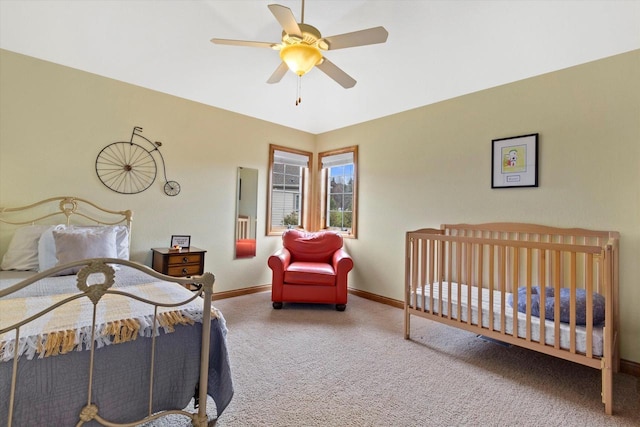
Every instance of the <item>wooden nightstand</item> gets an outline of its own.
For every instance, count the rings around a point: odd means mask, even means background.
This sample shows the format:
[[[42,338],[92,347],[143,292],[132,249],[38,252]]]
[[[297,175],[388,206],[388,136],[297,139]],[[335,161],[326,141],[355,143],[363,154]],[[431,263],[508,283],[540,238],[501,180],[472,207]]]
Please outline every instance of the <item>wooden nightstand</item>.
[[[167,248],[152,248],[153,254],[152,268],[159,272],[170,276],[179,277],[186,277],[196,275],[200,275],[204,273],[204,259],[206,250],[194,247],[184,248],[179,251]]]

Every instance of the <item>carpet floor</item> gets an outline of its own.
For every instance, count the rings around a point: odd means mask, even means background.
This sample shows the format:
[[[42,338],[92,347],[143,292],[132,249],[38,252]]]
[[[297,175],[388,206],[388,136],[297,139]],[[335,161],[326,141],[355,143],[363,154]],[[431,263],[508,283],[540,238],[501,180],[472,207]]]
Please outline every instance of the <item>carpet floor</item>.
[[[580,426],[640,426],[640,388],[638,378],[622,373],[614,374],[614,416],[606,416],[600,398],[601,376],[597,370],[527,350],[484,340],[471,333],[423,319],[412,317],[410,341],[403,338],[403,310],[350,295],[346,312],[337,312],[332,305],[288,304],[281,310],[271,309],[270,293],[258,293],[213,302],[224,314],[229,329],[228,342],[235,389],[234,398],[216,423],[216,427],[239,426]],[[161,427],[190,425],[184,417],[174,417],[152,424]]]

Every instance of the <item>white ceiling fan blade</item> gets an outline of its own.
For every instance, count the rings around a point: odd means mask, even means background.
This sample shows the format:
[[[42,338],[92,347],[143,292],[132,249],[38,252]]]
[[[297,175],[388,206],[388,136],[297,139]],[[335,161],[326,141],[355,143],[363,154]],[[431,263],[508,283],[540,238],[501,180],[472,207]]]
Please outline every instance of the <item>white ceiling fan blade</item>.
[[[266,48],[272,48],[278,45],[278,43],[264,42],[253,41],[233,40],[227,39],[211,38],[211,42],[215,44],[232,45],[253,47]]]
[[[352,47],[382,43],[386,42],[388,35],[388,33],[383,26],[376,27],[344,34],[327,37],[323,39],[328,45],[328,50],[333,50]]]
[[[290,35],[294,35],[302,39],[302,33],[298,24],[291,10],[284,6],[276,4],[269,4],[268,7],[278,21],[285,32]]]
[[[280,81],[286,73],[288,71],[288,67],[286,63],[285,62],[281,62],[281,63],[276,69],[267,81],[267,83],[271,84],[280,82]]]
[[[351,88],[356,84],[356,80],[354,79],[334,64],[324,57],[320,64],[315,66],[327,75],[343,87],[346,88]]]

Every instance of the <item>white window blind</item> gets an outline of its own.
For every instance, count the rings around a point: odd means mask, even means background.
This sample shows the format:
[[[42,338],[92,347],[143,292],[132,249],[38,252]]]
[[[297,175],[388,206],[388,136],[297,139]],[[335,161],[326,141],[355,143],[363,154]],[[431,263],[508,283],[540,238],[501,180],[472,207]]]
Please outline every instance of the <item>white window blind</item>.
[[[290,165],[294,165],[302,167],[308,167],[308,156],[284,151],[274,150],[274,163],[281,163]]]
[[[339,166],[354,163],[354,152],[348,152],[322,157],[322,168],[330,168],[335,166]]]

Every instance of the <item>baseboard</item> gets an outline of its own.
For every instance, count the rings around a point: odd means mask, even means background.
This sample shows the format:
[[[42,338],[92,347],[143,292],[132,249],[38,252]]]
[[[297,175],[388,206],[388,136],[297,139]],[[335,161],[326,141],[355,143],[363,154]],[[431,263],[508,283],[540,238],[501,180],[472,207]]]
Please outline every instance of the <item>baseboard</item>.
[[[367,299],[384,304],[392,306],[397,308],[404,309],[404,303],[405,302],[385,297],[372,293],[356,289],[350,288],[347,291],[351,294]]]
[[[396,308],[403,309],[404,307],[404,302],[365,291],[349,288],[348,291],[351,294],[376,302],[388,305]],[[217,300],[255,293],[268,291],[271,289],[271,285],[262,285],[258,286],[231,291],[219,292],[213,294],[213,300]],[[640,378],[640,363],[621,359],[620,364],[620,372]]]
[[[271,284],[267,285],[263,285],[240,289],[231,291],[217,292],[213,292],[212,300],[219,300],[234,297],[256,293],[263,292],[271,290]]]
[[[621,359],[620,364],[620,372],[634,376],[640,378],[640,363],[635,362]]]

